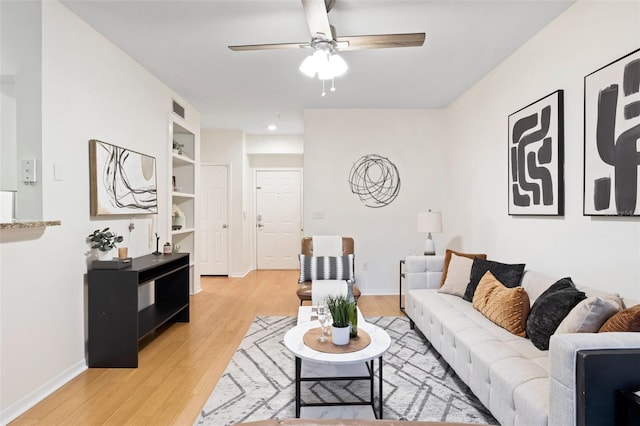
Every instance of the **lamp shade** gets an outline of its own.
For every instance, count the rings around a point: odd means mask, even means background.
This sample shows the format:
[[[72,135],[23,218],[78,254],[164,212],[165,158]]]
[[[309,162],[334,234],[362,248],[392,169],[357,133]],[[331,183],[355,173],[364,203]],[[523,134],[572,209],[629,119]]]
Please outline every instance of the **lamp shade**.
[[[435,233],[442,232],[442,217],[441,212],[433,212],[429,211],[427,212],[421,212],[418,214],[417,227],[418,232],[431,233]]]

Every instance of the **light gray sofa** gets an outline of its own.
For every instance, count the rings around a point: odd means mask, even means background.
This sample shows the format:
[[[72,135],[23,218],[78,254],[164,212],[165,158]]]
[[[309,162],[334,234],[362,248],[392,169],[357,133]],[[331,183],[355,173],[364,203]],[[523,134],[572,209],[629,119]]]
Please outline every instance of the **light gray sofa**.
[[[640,349],[640,333],[592,333],[552,335],[549,351],[538,350],[529,339],[514,335],[487,319],[468,302],[457,296],[438,292],[444,264],[444,256],[410,256],[405,259],[405,311],[413,326],[417,327],[493,415],[503,426],[514,425],[533,426],[537,425],[568,426],[576,425],[576,409],[578,398],[576,394],[576,354],[578,350],[615,348]],[[531,306],[544,290],[558,279],[530,271],[525,271],[521,283],[529,295]],[[593,289],[579,288],[589,296],[603,294]],[[628,299],[622,299],[627,307],[639,303]]]

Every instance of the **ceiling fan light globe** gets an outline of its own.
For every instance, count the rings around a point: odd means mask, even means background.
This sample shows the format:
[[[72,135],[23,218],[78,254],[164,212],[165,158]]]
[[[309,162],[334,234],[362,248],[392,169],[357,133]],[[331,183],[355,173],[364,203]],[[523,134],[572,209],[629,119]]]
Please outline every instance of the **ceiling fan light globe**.
[[[319,71],[318,74],[318,79],[321,80],[330,80],[334,77],[330,70],[328,67],[324,69]]]
[[[328,66],[329,60],[328,56],[326,51],[319,49],[314,52],[312,56],[316,67],[317,72],[318,71],[324,67]]]
[[[343,75],[348,69],[348,65],[347,64],[342,57],[337,54],[333,54],[329,59],[329,67],[333,76],[335,77]]]
[[[316,64],[314,59],[312,55],[308,56],[307,56],[300,66],[299,69],[303,74],[309,77],[314,77],[316,73]]]

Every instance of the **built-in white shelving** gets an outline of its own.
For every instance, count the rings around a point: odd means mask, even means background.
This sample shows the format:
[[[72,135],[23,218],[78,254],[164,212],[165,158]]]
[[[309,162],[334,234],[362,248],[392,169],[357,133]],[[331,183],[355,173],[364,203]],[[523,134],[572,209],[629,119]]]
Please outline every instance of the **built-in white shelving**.
[[[171,122],[171,139],[169,143],[171,170],[169,186],[172,190],[170,199],[169,218],[170,229],[168,235],[170,235],[170,241],[174,247],[178,247],[178,252],[190,252],[190,267],[191,293],[199,292],[199,279],[196,238],[197,214],[197,182],[199,150],[199,135],[197,130],[190,129],[185,121],[176,115],[172,115]],[[174,229],[173,210],[174,204],[184,213],[184,223],[180,229]],[[180,145],[179,152],[175,152],[174,143]]]

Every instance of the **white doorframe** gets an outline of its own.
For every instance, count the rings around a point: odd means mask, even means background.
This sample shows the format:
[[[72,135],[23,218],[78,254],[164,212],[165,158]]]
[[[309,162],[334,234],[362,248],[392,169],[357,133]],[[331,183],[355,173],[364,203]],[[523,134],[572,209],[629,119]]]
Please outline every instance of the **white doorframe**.
[[[257,173],[264,171],[300,171],[300,209],[301,215],[300,219],[301,227],[301,234],[304,235],[304,213],[303,209],[304,205],[304,172],[302,167],[276,167],[272,168],[266,167],[260,167],[258,168],[254,168],[252,172],[252,189],[251,193],[252,207],[252,219],[250,222],[252,225],[252,269],[257,270],[258,245],[257,244],[257,208],[258,210],[256,193],[257,179]]]
[[[232,167],[231,163],[225,162],[201,162],[199,167],[208,166],[223,166],[227,167],[227,206],[226,210],[228,227],[227,243],[226,251],[227,249],[227,271],[229,276],[231,276],[231,263],[232,231],[235,224],[233,218],[230,214],[230,201],[232,198],[232,187],[233,189],[232,180]]]

